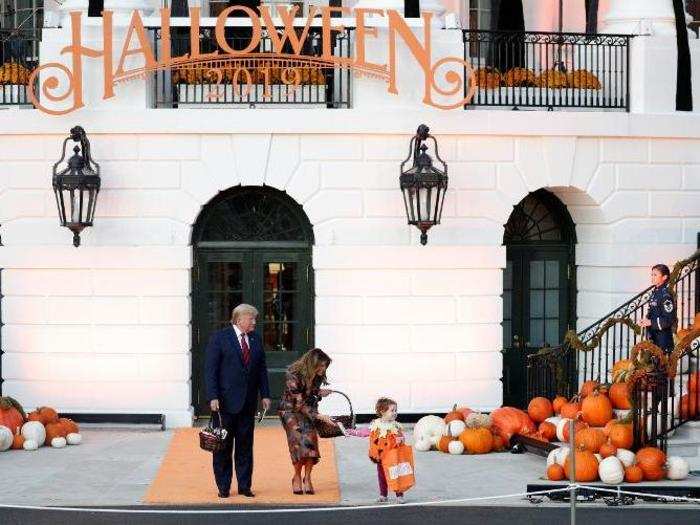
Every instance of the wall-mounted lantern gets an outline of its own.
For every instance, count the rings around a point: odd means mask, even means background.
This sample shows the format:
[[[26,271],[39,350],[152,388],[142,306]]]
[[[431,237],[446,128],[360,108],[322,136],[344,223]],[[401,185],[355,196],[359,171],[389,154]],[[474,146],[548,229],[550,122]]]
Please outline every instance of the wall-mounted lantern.
[[[90,145],[84,129],[78,125],[70,130],[70,135],[63,141],[62,155],[58,162],[53,166],[53,188],[56,200],[61,225],[70,229],[73,233],[73,243],[76,248],[80,245],[80,233],[86,227],[93,225],[95,211],[100,185],[100,166],[91,159]],[[63,168],[59,168],[66,158],[66,146],[70,140],[77,143],[73,149],[74,153]]]
[[[427,232],[433,226],[440,223],[445,196],[448,186],[447,165],[439,156],[437,141],[430,133],[429,128],[425,125],[420,125],[416,134],[411,140],[408,158],[401,165],[400,186],[402,191],[409,225],[414,225],[421,230],[421,245],[427,245]],[[435,158],[441,164],[442,169],[433,166],[433,160],[427,152],[429,139],[433,141]],[[412,159],[413,165],[405,171],[405,166]]]

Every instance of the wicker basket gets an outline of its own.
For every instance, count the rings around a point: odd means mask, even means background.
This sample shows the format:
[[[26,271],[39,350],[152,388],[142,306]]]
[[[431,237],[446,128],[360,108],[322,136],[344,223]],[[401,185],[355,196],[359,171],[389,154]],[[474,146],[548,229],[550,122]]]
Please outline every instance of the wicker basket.
[[[200,448],[206,451],[213,452],[219,452],[225,448],[225,440],[227,435],[227,431],[223,427],[220,414],[221,413],[217,412],[219,422],[219,426],[215,428],[212,426],[213,416],[210,418],[208,426],[201,430],[199,434],[200,442]]]
[[[343,396],[347,401],[350,413],[349,415],[331,416],[332,419],[342,424],[347,429],[354,429],[356,426],[356,420],[351,402],[348,396],[342,392],[330,390],[332,394],[337,394]],[[314,421],[314,425],[318,433],[320,438],[332,438],[342,436],[343,433],[338,425],[330,425],[317,419]]]

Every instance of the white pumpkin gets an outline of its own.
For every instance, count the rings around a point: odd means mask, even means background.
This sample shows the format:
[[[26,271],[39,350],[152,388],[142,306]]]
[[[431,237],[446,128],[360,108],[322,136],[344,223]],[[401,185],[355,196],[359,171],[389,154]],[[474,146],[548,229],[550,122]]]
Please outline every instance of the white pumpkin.
[[[631,451],[623,448],[618,448],[617,450],[616,457],[621,461],[625,468],[635,465],[636,458],[635,453]]]
[[[446,425],[444,422],[443,418],[433,415],[428,415],[418,420],[414,427],[414,439],[417,441],[423,438],[428,439],[437,447],[437,442],[445,433]]]
[[[60,437],[56,437],[51,440],[51,446],[54,448],[61,448],[65,447],[67,443],[66,438]]]
[[[25,438],[25,440],[30,440],[34,441],[38,444],[43,444],[45,440],[46,436],[46,431],[44,426],[41,422],[37,421],[29,421],[22,426],[21,433]]]
[[[11,448],[13,441],[13,433],[8,427],[4,426],[0,426],[0,451],[5,451]]]
[[[464,446],[460,440],[452,440],[448,445],[448,450],[449,454],[455,455],[459,455],[463,454],[464,450]]]
[[[569,447],[560,447],[553,450],[548,454],[547,461],[547,465],[548,467],[555,463],[560,465],[563,467],[566,459],[569,453],[570,449]]]
[[[555,427],[558,425],[562,418],[558,416],[552,416],[554,417],[547,418],[545,421],[550,423],[554,425]]]
[[[629,409],[614,409],[614,417],[616,420],[620,420],[624,419],[629,415],[630,411]]]
[[[447,435],[454,438],[458,437],[467,428],[465,422],[460,420],[451,421],[446,427],[447,429]]]
[[[434,436],[433,436],[428,439],[431,444],[431,445],[433,448],[437,448],[439,444],[439,442],[442,436],[436,436],[438,435]]]
[[[71,433],[67,435],[66,440],[68,445],[78,445],[81,443],[82,439],[82,435],[78,433]],[[430,448],[430,443],[428,443],[428,451]],[[417,447],[418,443],[416,443]]]
[[[35,441],[30,439],[26,439],[23,444],[24,451],[25,450],[29,451],[33,450],[37,450],[38,448],[38,443]]]
[[[668,479],[673,480],[682,480],[686,479],[689,475],[690,468],[688,462],[684,459],[680,457],[676,456],[672,456],[667,458],[666,466]]]
[[[564,429],[567,425],[568,425],[571,420],[572,419],[566,418],[561,418],[556,428],[556,436],[559,442],[565,442],[564,433],[563,435]]]
[[[615,485],[620,484],[624,479],[625,471],[622,463],[616,456],[611,456],[600,461],[598,470],[601,481],[606,484]]]
[[[602,457],[599,453],[594,453],[594,456],[597,460],[599,464],[600,464],[603,458]]]

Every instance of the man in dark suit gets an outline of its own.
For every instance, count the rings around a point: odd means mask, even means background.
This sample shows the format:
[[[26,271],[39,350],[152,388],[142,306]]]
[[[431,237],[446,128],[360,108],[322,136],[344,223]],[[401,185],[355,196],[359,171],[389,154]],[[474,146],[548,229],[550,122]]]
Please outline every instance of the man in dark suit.
[[[255,414],[259,394],[265,411],[271,407],[269,384],[265,355],[259,335],[254,331],[258,312],[253,306],[242,304],[233,309],[230,326],[213,334],[206,349],[205,362],[205,373],[206,391],[212,412],[219,412],[223,427],[227,430],[226,447],[221,451],[213,454],[213,467],[220,498],[229,497],[233,468],[232,454],[235,446],[235,468],[239,495],[254,497],[251,488],[253,465],[253,443]]]

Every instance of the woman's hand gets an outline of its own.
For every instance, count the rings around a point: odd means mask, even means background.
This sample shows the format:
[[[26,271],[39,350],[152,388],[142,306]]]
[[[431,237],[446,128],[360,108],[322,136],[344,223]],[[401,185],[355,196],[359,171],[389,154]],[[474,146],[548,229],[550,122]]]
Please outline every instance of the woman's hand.
[[[644,327],[648,327],[652,325],[651,320],[645,318],[640,321],[639,326]]]
[[[329,389],[320,389],[318,393],[319,396],[323,398],[331,394],[333,392]]]

